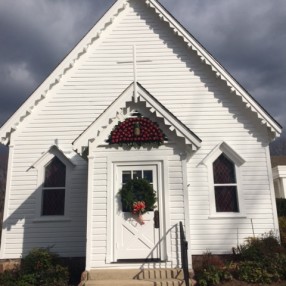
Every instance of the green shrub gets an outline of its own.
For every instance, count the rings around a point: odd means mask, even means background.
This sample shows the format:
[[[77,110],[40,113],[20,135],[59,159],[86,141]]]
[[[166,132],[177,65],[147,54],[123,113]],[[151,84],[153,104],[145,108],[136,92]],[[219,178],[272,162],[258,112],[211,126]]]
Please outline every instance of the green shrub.
[[[277,211],[279,217],[286,217],[286,199],[278,198],[276,199]]]
[[[228,268],[219,268],[213,265],[208,266],[197,273],[195,278],[197,279],[199,286],[209,286],[218,285],[221,283],[225,281],[229,281],[233,279],[233,277]]]
[[[279,241],[275,235],[271,232],[258,237],[247,239],[246,243],[240,246],[235,249],[237,264],[237,268],[236,275],[238,279],[250,283],[259,283],[268,284],[275,281],[286,278],[286,260],[285,249],[280,245]]]
[[[239,257],[237,257],[238,260],[249,261],[253,261],[262,260],[266,257],[270,257],[275,256],[276,253],[285,253],[285,249],[281,246],[278,239],[274,234],[273,232],[270,232],[265,234],[260,237],[251,237],[246,240],[246,243],[239,246],[235,249],[234,250],[235,254]]]
[[[0,275],[0,285],[13,286],[11,285],[24,286],[67,286],[68,284],[69,276],[67,268],[60,265],[60,261],[58,256],[47,249],[34,249],[22,260],[20,269],[11,271],[7,271]]]
[[[221,271],[216,267],[212,265],[209,265],[196,275],[196,278],[200,286],[207,286],[218,285],[221,281]]]
[[[29,254],[22,260],[21,267],[21,272],[23,273],[22,280],[24,276],[26,279],[30,279],[34,284],[29,285],[38,285],[47,286],[51,285],[56,286],[62,286],[67,285],[68,281],[68,273],[67,268],[60,265],[60,261],[58,255],[51,252],[47,249],[42,249],[38,248],[40,249],[35,249],[31,250]]]
[[[245,243],[234,249],[235,258],[235,262],[231,262],[227,266],[220,258],[209,253],[204,254],[200,268],[196,269],[196,274],[195,278],[198,282],[200,286],[206,286],[217,285],[225,281],[230,280],[234,277],[242,281],[249,283],[257,283],[264,285],[277,281],[286,280],[286,252],[284,247],[280,245],[279,241],[273,232],[269,232],[259,237],[252,237],[247,239]],[[286,219],[282,221],[286,224]]]
[[[33,274],[23,274],[21,275],[20,275],[17,281],[17,286],[26,286],[37,285],[37,280],[35,275]]]
[[[264,267],[264,265],[258,261],[245,261],[243,262],[239,263],[237,272],[238,278],[239,280],[244,281],[250,283],[258,283],[269,284],[274,280],[273,277]],[[276,276],[275,280],[277,280]]]
[[[286,280],[286,255],[284,254],[277,254],[275,258],[271,260],[272,264],[274,263],[276,269],[279,275],[280,279],[285,280]]]
[[[199,286],[208,286],[217,285],[224,281],[227,281],[232,279],[232,275],[229,270],[225,265],[222,259],[216,255],[212,255],[210,252],[206,252],[203,256],[202,261],[201,268],[196,271],[196,277],[195,277],[198,282]]]
[[[17,285],[19,270],[7,270],[2,273],[0,273],[0,285],[10,286],[14,286]]]

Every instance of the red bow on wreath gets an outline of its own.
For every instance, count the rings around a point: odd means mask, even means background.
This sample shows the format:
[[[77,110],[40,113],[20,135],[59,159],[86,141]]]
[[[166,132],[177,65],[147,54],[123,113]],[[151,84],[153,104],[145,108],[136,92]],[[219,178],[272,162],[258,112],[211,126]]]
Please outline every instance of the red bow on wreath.
[[[144,213],[146,206],[144,201],[138,201],[133,203],[133,208],[132,213],[136,215],[138,215],[138,219],[141,224],[145,224],[144,223],[142,215]]]

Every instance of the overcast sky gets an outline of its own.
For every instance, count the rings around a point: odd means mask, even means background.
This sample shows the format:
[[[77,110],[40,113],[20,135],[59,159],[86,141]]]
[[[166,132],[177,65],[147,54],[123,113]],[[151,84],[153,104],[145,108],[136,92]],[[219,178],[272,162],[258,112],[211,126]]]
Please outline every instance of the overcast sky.
[[[205,47],[249,92],[281,125],[286,127],[286,0],[159,0]],[[0,126],[15,112],[20,105],[53,70],[56,66],[115,1],[109,0],[0,0]]]

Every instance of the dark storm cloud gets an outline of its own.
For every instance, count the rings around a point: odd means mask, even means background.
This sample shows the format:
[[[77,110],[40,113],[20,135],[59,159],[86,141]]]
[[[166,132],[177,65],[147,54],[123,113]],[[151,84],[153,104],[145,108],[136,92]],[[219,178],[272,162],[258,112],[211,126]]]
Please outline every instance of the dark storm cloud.
[[[286,1],[282,0],[218,0],[214,1],[208,0],[191,0],[189,6],[185,6],[166,0],[162,0],[165,4],[182,23],[214,56],[250,93],[263,106],[286,128],[286,48]]]
[[[76,44],[82,37],[86,33],[113,2],[105,0],[95,1],[57,0],[53,1],[39,0],[27,0],[23,1],[16,1],[17,5],[8,1],[0,1],[0,127],[5,121],[52,71],[65,56]]]
[[[286,0],[182,0],[178,1],[168,0],[161,0],[161,2],[214,56],[282,125],[286,126],[286,96],[285,92],[286,58],[285,48],[286,44]],[[112,4],[115,0],[52,0],[26,0],[10,1],[0,0],[0,126],[48,75],[83,36]]]

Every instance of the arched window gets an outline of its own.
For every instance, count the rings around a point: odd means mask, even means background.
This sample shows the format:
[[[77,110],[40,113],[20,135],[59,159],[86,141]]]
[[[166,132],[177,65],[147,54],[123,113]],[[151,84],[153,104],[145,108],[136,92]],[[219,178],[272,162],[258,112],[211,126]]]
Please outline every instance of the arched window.
[[[213,163],[213,174],[214,184],[215,200],[216,212],[239,212],[238,198],[237,191],[237,187],[236,170],[235,165],[226,155],[222,153]]]
[[[44,181],[42,191],[42,209],[41,213],[43,216],[58,215],[64,215],[65,209],[65,203],[66,181],[66,168],[65,164],[60,161],[56,156],[45,166],[45,170]]]

